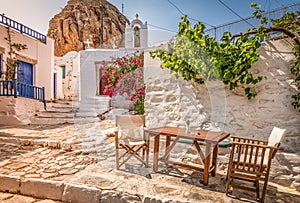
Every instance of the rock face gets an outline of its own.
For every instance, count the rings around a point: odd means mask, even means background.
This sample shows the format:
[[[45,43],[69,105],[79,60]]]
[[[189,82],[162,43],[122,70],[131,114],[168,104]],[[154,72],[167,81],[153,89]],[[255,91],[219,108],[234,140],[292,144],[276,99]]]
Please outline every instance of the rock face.
[[[51,19],[49,23],[49,27],[47,36],[55,40],[54,50],[55,56],[62,56],[71,51],[78,51],[83,50],[89,46],[95,48],[99,47],[104,48],[117,48],[123,46],[126,23],[129,23],[128,19],[123,15],[119,11],[114,5],[105,0],[69,0],[67,4],[62,11]],[[87,40],[93,43],[88,45]]]

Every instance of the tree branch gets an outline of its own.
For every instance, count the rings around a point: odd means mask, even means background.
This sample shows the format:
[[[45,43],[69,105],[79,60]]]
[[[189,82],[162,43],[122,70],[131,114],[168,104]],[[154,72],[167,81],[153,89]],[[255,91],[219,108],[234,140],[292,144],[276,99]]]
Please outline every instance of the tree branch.
[[[293,40],[294,40],[295,43],[300,46],[300,41],[297,35],[290,31],[282,27],[274,26],[273,26],[269,28],[266,28],[265,33],[273,32],[274,31],[281,32],[285,34]],[[253,31],[247,32],[233,35],[231,39],[232,40],[237,37],[239,37],[245,35],[250,35],[255,34],[259,31],[255,30]]]

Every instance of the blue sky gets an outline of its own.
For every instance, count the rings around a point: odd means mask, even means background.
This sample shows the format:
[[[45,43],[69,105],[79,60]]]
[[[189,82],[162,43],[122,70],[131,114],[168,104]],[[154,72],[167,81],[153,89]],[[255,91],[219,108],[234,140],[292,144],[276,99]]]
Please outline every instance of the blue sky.
[[[194,19],[204,22],[213,26],[216,26],[237,20],[240,20],[240,16],[244,18],[251,16],[253,11],[250,7],[250,2],[255,2],[261,5],[263,9],[267,11],[287,5],[299,2],[298,0],[226,0],[222,0],[230,8],[239,15],[239,17],[219,2],[220,0],[107,0],[117,7],[122,13],[122,3],[124,6],[124,15],[131,20],[133,19],[136,13],[138,13],[142,21],[147,21],[149,26],[149,39],[150,43],[164,40],[175,34],[178,28],[178,24],[182,15],[181,12]],[[67,4],[67,0],[0,0],[1,4],[0,13],[5,13],[5,15],[44,34],[47,33],[49,20],[63,8]],[[206,25],[208,29],[211,26]],[[158,29],[158,27],[163,28],[165,29]],[[194,23],[196,21],[190,21]]]

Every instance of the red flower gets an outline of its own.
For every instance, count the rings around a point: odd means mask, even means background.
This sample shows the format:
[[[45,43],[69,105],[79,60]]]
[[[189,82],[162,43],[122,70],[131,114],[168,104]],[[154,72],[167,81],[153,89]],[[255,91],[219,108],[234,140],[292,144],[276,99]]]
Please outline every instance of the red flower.
[[[108,84],[104,88],[104,94],[111,97],[118,94],[122,95],[126,93],[131,101],[135,104],[143,104],[145,93],[144,78],[143,71],[144,57],[144,53],[140,54],[138,52],[131,56],[126,56],[119,58],[112,58],[112,63],[107,64],[103,64],[104,70],[103,75],[107,80]]]

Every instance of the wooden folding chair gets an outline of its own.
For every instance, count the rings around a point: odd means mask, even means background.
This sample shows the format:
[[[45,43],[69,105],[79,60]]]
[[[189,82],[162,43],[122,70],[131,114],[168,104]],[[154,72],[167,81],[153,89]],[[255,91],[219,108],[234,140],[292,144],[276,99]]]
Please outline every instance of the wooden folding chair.
[[[149,140],[144,133],[145,121],[144,116],[140,115],[120,115],[116,117],[116,125],[117,129],[115,133],[116,160],[116,168],[118,169],[124,164],[131,158],[133,157],[140,162],[146,167],[148,166],[149,158]]]
[[[258,201],[263,202],[265,198],[269,175],[271,164],[272,159],[274,158],[277,151],[285,135],[286,131],[287,130],[274,127],[270,135],[268,140],[261,140],[250,138],[232,136],[232,146],[229,163],[227,176],[226,191],[226,195],[232,194],[233,188],[243,189],[256,192],[256,197]],[[243,185],[238,185],[234,184],[234,179],[245,181],[249,181],[254,183],[254,187],[250,187]],[[260,194],[259,181],[263,181],[262,193],[261,197]]]

